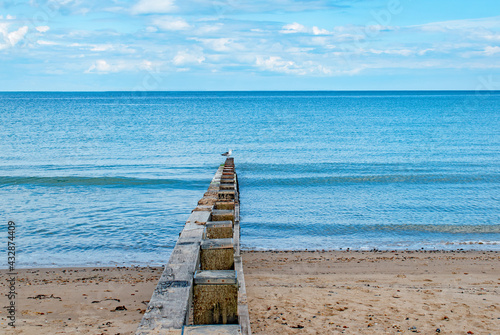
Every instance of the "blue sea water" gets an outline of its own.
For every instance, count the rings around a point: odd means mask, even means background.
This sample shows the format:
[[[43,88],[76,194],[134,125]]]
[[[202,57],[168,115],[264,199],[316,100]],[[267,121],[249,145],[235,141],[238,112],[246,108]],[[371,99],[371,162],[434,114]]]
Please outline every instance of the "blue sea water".
[[[232,148],[240,183],[242,246],[248,249],[459,249],[500,250],[500,92],[444,92],[202,92],[0,93],[0,228],[0,245],[6,245],[8,220],[16,222],[17,267],[59,266],[165,264],[189,214],[203,194],[223,158],[219,154]]]

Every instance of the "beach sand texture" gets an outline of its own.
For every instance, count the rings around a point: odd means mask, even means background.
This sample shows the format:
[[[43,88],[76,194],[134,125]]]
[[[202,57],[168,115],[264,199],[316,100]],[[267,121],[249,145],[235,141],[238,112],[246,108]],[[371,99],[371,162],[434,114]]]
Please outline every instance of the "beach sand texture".
[[[496,252],[356,252],[352,251],[278,252],[247,252],[243,253],[252,332],[258,334],[438,334],[465,334],[500,334],[500,254]],[[66,268],[18,270],[16,329],[7,328],[6,309],[0,310],[0,334],[133,334],[141,318],[163,268],[114,267],[108,268]],[[6,269],[0,272],[0,290],[7,291]],[[7,298],[2,294],[2,306],[7,305]]]
[[[150,268],[130,267],[110,267],[106,268],[67,268],[23,269],[17,270],[18,274],[16,329],[7,326],[6,310],[2,308],[0,323],[0,334],[31,334],[35,335],[58,334],[133,334],[136,330],[163,269],[159,267]],[[2,292],[6,291],[6,271],[2,270],[0,276]],[[2,295],[2,306],[6,306],[7,298]]]
[[[253,334],[436,334],[438,329],[440,334],[500,334],[500,266],[498,253],[468,252],[324,252],[256,252],[244,254],[245,274]]]

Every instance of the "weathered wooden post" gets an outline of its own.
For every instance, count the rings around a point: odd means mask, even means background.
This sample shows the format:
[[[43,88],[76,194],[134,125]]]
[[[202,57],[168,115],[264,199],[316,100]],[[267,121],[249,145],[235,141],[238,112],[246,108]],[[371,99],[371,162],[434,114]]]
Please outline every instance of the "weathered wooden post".
[[[232,270],[221,270],[217,271],[200,271],[196,272],[194,282],[194,307],[193,316],[194,324],[231,324],[238,323],[237,306],[238,308],[238,287],[236,271]]]
[[[214,239],[233,238],[233,221],[208,221],[205,226],[205,239]]]
[[[234,248],[232,236],[231,238],[213,239],[206,239],[202,240],[201,247],[201,251],[200,264],[201,270],[229,270],[234,269]]]

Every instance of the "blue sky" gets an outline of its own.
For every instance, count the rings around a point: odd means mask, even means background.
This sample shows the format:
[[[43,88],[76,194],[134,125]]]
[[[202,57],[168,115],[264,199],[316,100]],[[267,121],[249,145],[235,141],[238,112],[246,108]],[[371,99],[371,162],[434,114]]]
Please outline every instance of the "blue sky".
[[[4,0],[0,4],[0,91],[194,90],[332,90],[413,89],[500,89],[500,1],[424,0],[252,0],[106,0],[94,1],[72,0]]]

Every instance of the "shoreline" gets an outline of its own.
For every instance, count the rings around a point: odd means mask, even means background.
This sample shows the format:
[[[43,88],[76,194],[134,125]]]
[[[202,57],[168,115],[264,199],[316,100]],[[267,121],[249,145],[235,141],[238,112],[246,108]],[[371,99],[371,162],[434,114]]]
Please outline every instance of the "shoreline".
[[[369,249],[351,249],[353,248],[339,249],[256,249],[241,249],[241,253],[252,253],[256,252],[271,253],[291,253],[302,252],[306,253],[315,252],[330,252],[341,253],[345,252],[364,253],[368,252],[375,253],[457,253],[500,253],[500,250],[465,249],[461,248],[453,249],[379,249],[375,248]],[[16,264],[16,270],[41,269],[77,269],[100,268],[146,268],[150,267],[155,268],[164,266],[161,262],[149,263],[145,263],[139,262],[130,264],[120,263],[105,264],[105,263],[96,264],[74,265],[48,265],[38,264],[25,266]],[[6,266],[0,264],[0,272],[7,270]],[[166,264],[168,261],[168,257],[165,263]]]
[[[252,332],[258,334],[359,334],[412,333],[434,334],[438,328],[441,334],[490,334],[500,328],[500,253],[496,251],[445,250],[337,251],[257,251],[247,250],[242,252]],[[17,269],[16,330],[7,328],[6,309],[0,309],[0,329],[7,334],[134,334],[163,269],[162,267],[109,267],[76,267]],[[7,270],[0,270],[1,305],[7,305]]]

